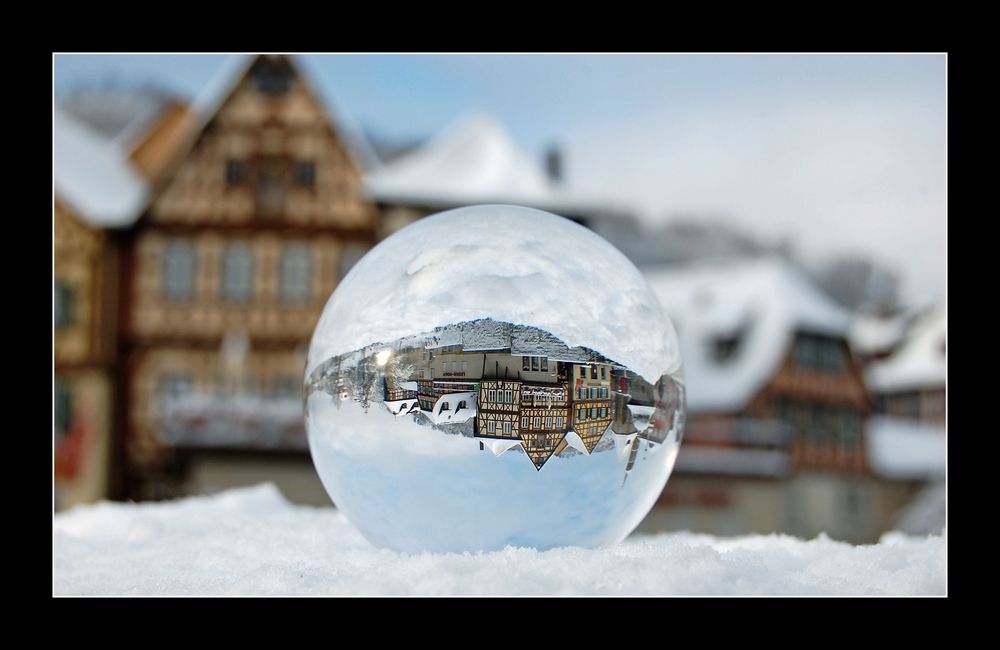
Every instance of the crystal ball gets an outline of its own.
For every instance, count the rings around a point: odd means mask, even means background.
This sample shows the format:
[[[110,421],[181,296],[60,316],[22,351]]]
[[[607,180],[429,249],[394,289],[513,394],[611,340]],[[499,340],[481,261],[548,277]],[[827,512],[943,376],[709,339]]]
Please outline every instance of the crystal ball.
[[[508,205],[482,205],[451,210],[421,219],[380,242],[353,267],[327,302],[311,340],[304,382],[306,427],[313,463],[332,501],[373,545],[407,552],[455,552],[496,550],[511,546],[545,549],[566,546],[594,547],[619,543],[642,521],[664,489],[683,437],[685,389],[676,332],[637,267],[600,236],[568,219],[544,211]]]

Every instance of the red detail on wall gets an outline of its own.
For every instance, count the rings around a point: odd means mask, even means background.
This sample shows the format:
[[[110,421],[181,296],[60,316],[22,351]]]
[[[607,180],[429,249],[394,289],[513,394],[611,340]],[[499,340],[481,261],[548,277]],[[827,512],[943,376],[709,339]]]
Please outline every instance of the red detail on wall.
[[[87,451],[86,446],[89,439],[89,428],[84,418],[78,417],[62,438],[56,444],[54,463],[54,472],[56,479],[74,480],[80,472]]]

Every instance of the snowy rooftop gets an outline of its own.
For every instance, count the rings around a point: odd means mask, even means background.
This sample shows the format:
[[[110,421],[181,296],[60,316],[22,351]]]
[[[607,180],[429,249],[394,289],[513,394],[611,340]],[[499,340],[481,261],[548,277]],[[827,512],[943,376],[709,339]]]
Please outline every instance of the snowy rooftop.
[[[59,103],[61,109],[92,129],[104,138],[127,151],[136,144],[136,140],[145,134],[173,99],[172,95],[164,90],[153,87],[95,87],[78,89]]]
[[[64,202],[86,221],[95,227],[122,227],[130,225],[139,215],[149,195],[147,183],[129,161],[127,151],[56,107],[53,116],[53,173],[56,198]]]
[[[190,596],[505,596],[754,595],[945,595],[947,590],[947,536],[910,537],[890,532],[875,546],[853,546],[823,537],[808,541],[780,535],[719,538],[688,533],[635,536],[606,549],[562,548],[541,552],[528,548],[507,548],[498,552],[466,554],[406,554],[372,547],[337,509],[289,505],[273,485],[267,484],[207,496],[154,504],[98,503],[53,516],[53,595]]]
[[[866,441],[869,462],[876,474],[893,479],[931,479],[944,477],[946,466],[946,436],[943,428],[925,425],[915,421],[885,416],[869,417]]]
[[[872,354],[890,350],[896,346],[904,337],[910,317],[907,313],[891,317],[880,317],[873,315],[862,314],[853,319],[849,332],[851,348],[861,354]]]
[[[914,323],[896,351],[885,360],[872,364],[866,374],[866,380],[871,389],[886,392],[925,388],[939,388],[945,386],[946,368],[947,308],[943,305],[939,305],[929,311]]]
[[[590,212],[597,208],[613,209],[592,197],[588,198],[550,181],[538,162],[521,150],[502,124],[491,115],[476,112],[467,114],[424,144],[369,174],[366,183],[373,198],[380,201],[410,203],[441,208],[475,204],[502,203],[529,206],[557,212]]]
[[[644,269],[644,276],[677,330],[687,381],[688,406],[693,411],[730,411],[742,408],[772,377],[782,362],[797,330],[846,337],[850,317],[788,263],[776,258],[757,259],[699,263],[679,268]],[[728,338],[739,340],[736,352],[725,361],[718,361],[714,355],[715,341]]]

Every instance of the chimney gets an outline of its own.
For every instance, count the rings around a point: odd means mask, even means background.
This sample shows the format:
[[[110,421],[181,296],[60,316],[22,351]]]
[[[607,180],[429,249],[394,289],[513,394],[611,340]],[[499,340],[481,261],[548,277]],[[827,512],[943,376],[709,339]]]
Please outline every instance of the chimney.
[[[563,177],[563,166],[562,153],[558,144],[550,144],[546,150],[544,158],[546,175],[550,183],[554,185],[562,183]]]

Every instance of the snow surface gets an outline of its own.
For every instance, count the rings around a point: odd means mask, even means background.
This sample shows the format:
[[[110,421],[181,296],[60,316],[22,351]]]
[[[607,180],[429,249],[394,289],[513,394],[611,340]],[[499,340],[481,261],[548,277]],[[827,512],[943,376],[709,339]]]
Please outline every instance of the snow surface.
[[[781,535],[722,538],[686,533],[634,536],[613,547],[601,549],[563,548],[546,551],[511,547],[491,553],[463,554],[407,554],[373,548],[336,509],[290,505],[271,483],[164,503],[131,504],[100,502],[53,516],[53,594],[59,596],[514,596],[745,595],[945,595],[947,587],[947,536],[910,537],[897,533],[885,534],[878,545],[854,546],[821,537],[807,541]]]
[[[149,195],[149,189],[144,179],[128,160],[128,154],[120,148],[58,108],[54,108],[53,118],[53,178],[56,197],[71,207],[83,220],[96,227],[124,227],[132,224],[144,207]]]
[[[939,388],[945,386],[947,358],[944,346],[947,336],[947,310],[944,304],[937,306],[915,322],[895,353],[884,361],[873,363],[866,373],[866,380],[872,390],[883,392],[903,391],[924,388]]]
[[[946,434],[943,428],[922,424],[916,421],[887,416],[872,416],[868,421],[866,440],[869,463],[874,471],[883,477],[897,479],[916,479],[943,478],[946,470]]]
[[[676,269],[645,269],[645,276],[677,330],[685,367],[688,407],[691,411],[729,411],[741,409],[773,376],[788,352],[796,330],[846,337],[850,317],[788,263],[775,257],[750,260],[709,261]],[[715,339],[737,336],[741,338],[735,357],[721,362],[712,357]]]
[[[548,331],[569,346],[587,347],[631,369],[653,384],[661,375],[677,373],[681,364],[675,332],[641,274],[628,259],[598,235],[566,219],[539,210],[507,205],[485,205],[451,210],[415,222],[381,242],[354,266],[328,301],[311,341],[306,377],[332,356],[345,354],[376,342],[389,342],[446,325],[482,318],[532,326]]]

